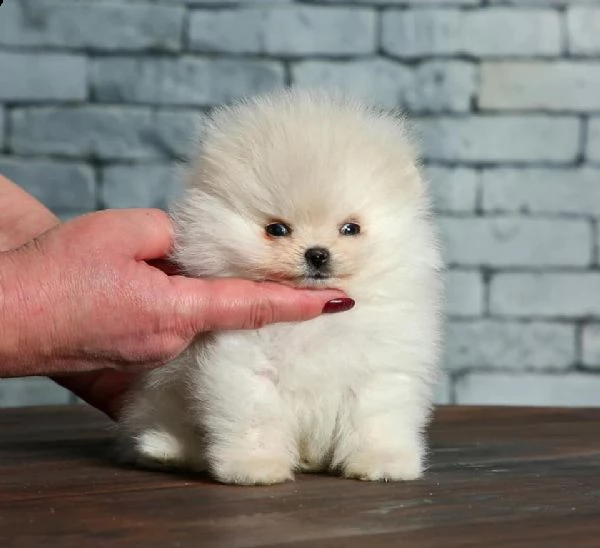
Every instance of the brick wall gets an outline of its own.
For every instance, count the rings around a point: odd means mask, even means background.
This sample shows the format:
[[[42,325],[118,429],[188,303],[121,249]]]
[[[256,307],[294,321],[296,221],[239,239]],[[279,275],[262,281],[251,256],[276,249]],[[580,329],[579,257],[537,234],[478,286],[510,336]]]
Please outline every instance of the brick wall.
[[[173,192],[171,165],[186,155],[195,123],[206,108],[232,98],[290,84],[340,86],[385,106],[402,106],[417,123],[445,242],[449,270],[447,376],[439,391],[439,401],[579,405],[600,405],[600,320],[600,272],[598,250],[600,207],[600,0],[324,0],[318,1],[146,0],[6,0],[0,8],[0,171],[13,178],[65,218],[103,207],[164,206]],[[0,405],[69,400],[67,395],[44,380],[0,382]]]

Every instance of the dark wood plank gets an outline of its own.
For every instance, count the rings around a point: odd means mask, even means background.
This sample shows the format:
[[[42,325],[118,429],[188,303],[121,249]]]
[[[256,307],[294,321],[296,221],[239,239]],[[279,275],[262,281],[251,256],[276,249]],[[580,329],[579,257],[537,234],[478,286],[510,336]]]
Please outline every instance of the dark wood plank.
[[[434,547],[600,547],[600,409],[440,408],[431,429],[432,453],[430,468],[424,480],[402,484],[365,483],[324,476],[299,476],[296,482],[279,486],[250,488],[217,485],[207,478],[120,468],[110,459],[111,439],[110,423],[89,408],[76,407],[0,411],[0,545],[10,547],[132,547],[203,546],[228,547],[289,546],[376,547],[403,546]]]

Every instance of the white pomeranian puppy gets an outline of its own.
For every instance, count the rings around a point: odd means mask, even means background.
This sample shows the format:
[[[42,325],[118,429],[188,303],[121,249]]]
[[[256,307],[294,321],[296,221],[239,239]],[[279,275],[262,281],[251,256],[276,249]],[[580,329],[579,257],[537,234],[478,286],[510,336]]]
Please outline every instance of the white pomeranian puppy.
[[[441,263],[426,190],[402,119],[336,95],[303,91],[283,91],[218,110],[209,120],[197,159],[191,170],[188,190],[172,212],[177,231],[175,258],[189,275],[201,277],[232,277],[277,281],[299,287],[339,288],[357,302],[353,310],[301,323],[271,325],[254,331],[219,332],[201,336],[173,363],[148,373],[126,407],[120,426],[125,456],[140,463],[209,471],[219,482],[241,484],[271,484],[291,479],[295,471],[331,471],[362,480],[412,480],[422,475],[425,454],[424,429],[429,419],[434,384],[437,378],[440,337]]]

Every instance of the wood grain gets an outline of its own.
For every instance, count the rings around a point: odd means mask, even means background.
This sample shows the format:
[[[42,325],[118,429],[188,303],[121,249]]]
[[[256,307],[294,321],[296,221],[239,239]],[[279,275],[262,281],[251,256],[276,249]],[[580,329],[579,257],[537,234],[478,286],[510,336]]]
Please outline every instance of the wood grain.
[[[572,409],[449,407],[438,409],[431,431],[432,451],[430,468],[424,480],[406,483],[366,483],[316,475],[299,476],[295,482],[279,486],[250,488],[217,485],[205,477],[166,474],[118,467],[110,458],[111,440],[110,423],[92,410],[80,407],[0,410],[0,547],[145,547],[248,547],[269,546],[310,547],[413,547],[542,548],[600,547],[600,409]]]

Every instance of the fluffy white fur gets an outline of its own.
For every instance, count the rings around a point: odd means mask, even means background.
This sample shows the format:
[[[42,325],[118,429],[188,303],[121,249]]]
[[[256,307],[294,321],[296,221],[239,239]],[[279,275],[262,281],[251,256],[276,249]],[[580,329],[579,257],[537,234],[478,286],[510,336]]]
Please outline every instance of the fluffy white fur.
[[[259,330],[212,333],[201,337],[175,362],[148,374],[131,401],[121,422],[124,453],[141,463],[209,470],[220,482],[243,484],[270,484],[291,479],[295,471],[337,470],[347,477],[368,480],[412,480],[422,475],[425,454],[424,431],[429,416],[439,354],[440,259],[426,191],[402,120],[338,96],[287,90],[218,110],[209,121],[197,159],[190,172],[189,189],[173,213],[178,233],[176,258],[192,276],[236,276],[259,280],[277,280],[301,286],[328,286],[342,289],[357,302],[350,312],[322,316],[306,323],[270,325]],[[332,277],[327,280],[306,279],[305,249],[315,246],[326,247],[332,255]],[[267,237],[264,227],[274,220],[283,220],[294,230],[289,237]],[[340,236],[339,227],[350,220],[362,226],[358,236]]]

